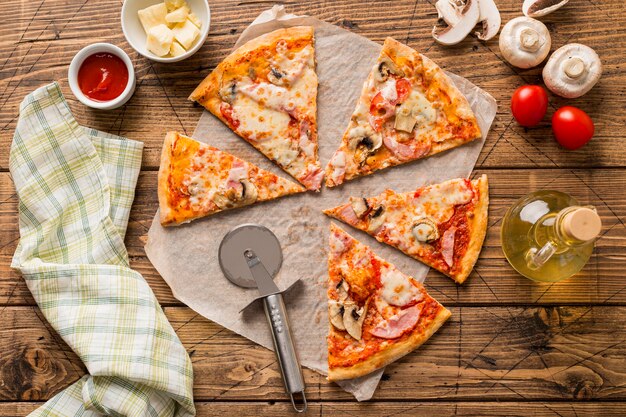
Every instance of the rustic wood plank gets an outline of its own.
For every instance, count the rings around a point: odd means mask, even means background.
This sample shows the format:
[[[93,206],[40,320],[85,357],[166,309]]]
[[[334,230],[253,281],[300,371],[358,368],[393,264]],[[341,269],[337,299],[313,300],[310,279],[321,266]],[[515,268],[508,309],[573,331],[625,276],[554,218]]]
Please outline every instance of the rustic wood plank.
[[[78,379],[85,373],[85,369],[80,360],[54,331],[47,322],[38,308],[29,307],[9,308],[0,308],[0,385],[0,401],[29,400],[34,401],[48,399],[59,391]]]
[[[579,306],[575,307],[468,307],[452,308],[452,317],[426,345],[395,364],[388,366],[374,400],[457,400],[553,401],[580,400],[622,401],[626,399],[626,323],[622,320],[626,307]],[[273,353],[203,318],[188,308],[172,307],[164,311],[190,354],[194,367],[196,400],[212,400],[286,400],[280,375]],[[65,386],[78,379],[83,372],[80,362],[58,338],[50,334],[35,307],[9,307],[1,315],[9,319],[0,321],[0,401],[44,400]],[[351,400],[350,396],[315,372],[305,370],[308,397],[312,400]]]
[[[481,256],[471,277],[463,286],[458,286],[441,274],[431,271],[427,279],[427,285],[435,297],[446,305],[529,304],[581,303],[586,304],[609,302],[615,304],[626,304],[626,284],[623,278],[623,271],[626,267],[625,251],[626,247],[626,202],[623,191],[626,187],[626,170],[603,170],[588,171],[573,170],[495,170],[479,171],[476,175],[486,172],[489,176],[491,201],[488,233]],[[603,237],[598,241],[595,254],[583,271],[574,278],[555,284],[540,284],[529,281],[517,274],[507,263],[502,254],[500,242],[500,222],[509,206],[518,198],[531,191],[545,188],[557,189],[572,194],[585,204],[592,204],[597,207],[604,221]],[[179,305],[164,282],[145,256],[143,247],[149,227],[158,205],[156,195],[156,172],[149,172],[141,174],[126,241],[131,258],[131,265],[145,276],[163,305]],[[17,222],[17,198],[8,174],[0,172],[0,304],[22,305],[34,303],[24,282],[15,272],[9,270],[10,258],[14,252],[18,237]]]
[[[537,417],[575,417],[591,415],[598,417],[606,417],[622,415],[626,412],[626,404],[618,402],[550,402],[532,403],[510,402],[486,402],[482,403],[466,402],[368,402],[361,403],[349,402],[316,402],[310,402],[306,415],[329,416],[335,415],[371,417],[388,417],[396,415],[409,415],[413,417],[430,417],[435,415],[439,417],[458,416],[495,416],[526,417],[530,415]],[[295,415],[289,403],[283,402],[196,402],[197,417],[219,417],[231,414],[236,407],[239,417],[255,417],[260,415],[268,417],[282,417],[286,415]],[[39,407],[43,403],[31,402],[13,402],[9,403],[0,403],[0,417],[12,417],[23,416]]]
[[[0,115],[0,146],[7,149],[15,126],[18,106],[23,96],[38,86],[53,80],[59,81],[79,123],[146,142],[144,168],[156,170],[161,145],[165,131],[175,129],[191,134],[202,111],[185,99],[195,86],[229,51],[242,30],[263,10],[272,3],[230,0],[212,3],[212,24],[209,38],[197,54],[180,63],[166,65],[154,63],[132,51],[119,29],[120,2],[115,0],[93,2],[80,0],[60,1],[15,2],[0,0],[6,9],[15,11],[17,18],[9,20],[0,31],[0,102],[3,111]],[[553,49],[568,42],[581,42],[597,49],[603,61],[605,71],[600,83],[588,94],[574,101],[553,97],[548,115],[540,127],[526,131],[512,122],[508,101],[514,88],[524,83],[541,83],[540,68],[523,70],[512,67],[502,60],[496,39],[484,44],[472,36],[455,47],[442,47],[433,41],[430,32],[436,18],[435,8],[428,2],[399,1],[389,2],[346,0],[331,2],[315,0],[308,2],[290,2],[287,6],[289,12],[311,15],[346,28],[380,43],[387,36],[392,36],[427,54],[444,68],[469,78],[495,96],[500,105],[496,120],[479,161],[479,167],[623,167],[626,160],[626,149],[621,138],[621,127],[626,121],[624,112],[626,84],[622,62],[626,39],[624,32],[626,21],[623,2],[615,0],[598,3],[590,0],[571,1],[566,8],[543,19],[552,30]],[[107,41],[120,45],[130,53],[136,67],[138,86],[134,99],[120,109],[106,112],[89,109],[78,102],[70,92],[67,82],[67,67],[72,57],[81,47],[96,41]],[[596,136],[590,145],[576,152],[568,152],[559,148],[551,137],[549,122],[552,112],[563,104],[573,104],[588,111],[596,123]],[[498,2],[504,22],[520,14],[519,0],[502,0]],[[8,153],[1,153],[0,169],[7,169]]]

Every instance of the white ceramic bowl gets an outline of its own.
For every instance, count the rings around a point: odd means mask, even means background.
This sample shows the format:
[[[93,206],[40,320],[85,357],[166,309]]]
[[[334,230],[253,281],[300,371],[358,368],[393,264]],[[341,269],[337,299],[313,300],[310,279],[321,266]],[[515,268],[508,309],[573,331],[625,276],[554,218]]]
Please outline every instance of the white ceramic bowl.
[[[164,0],[125,0],[122,7],[121,18],[122,29],[126,39],[131,46],[140,54],[154,61],[168,63],[180,61],[189,57],[199,50],[204,43],[209,33],[210,21],[210,10],[208,0],[186,0],[192,12],[201,20],[202,24],[199,37],[191,48],[182,55],[175,57],[160,57],[152,53],[146,49],[146,42],[147,36],[141,23],[138,16],[138,11],[163,1]]]
[[[70,64],[68,72],[68,82],[73,93],[80,102],[88,106],[96,109],[107,110],[118,108],[128,101],[135,91],[136,81],[133,65],[129,57],[123,50],[116,46],[108,43],[95,43],[83,48],[75,55]],[[96,53],[101,53],[107,52],[118,56],[126,65],[128,72],[128,82],[126,87],[120,95],[113,100],[105,101],[95,101],[83,94],[78,84],[78,73],[81,66],[86,58]]]

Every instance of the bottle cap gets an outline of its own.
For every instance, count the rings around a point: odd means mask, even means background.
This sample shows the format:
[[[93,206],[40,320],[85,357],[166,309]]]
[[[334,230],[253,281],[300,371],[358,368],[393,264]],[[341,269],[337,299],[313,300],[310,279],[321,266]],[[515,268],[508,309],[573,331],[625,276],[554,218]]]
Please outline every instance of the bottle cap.
[[[587,207],[578,207],[566,213],[565,213],[562,224],[563,230],[568,236],[581,241],[588,241],[594,239],[600,234],[602,225],[600,217],[595,210]]]

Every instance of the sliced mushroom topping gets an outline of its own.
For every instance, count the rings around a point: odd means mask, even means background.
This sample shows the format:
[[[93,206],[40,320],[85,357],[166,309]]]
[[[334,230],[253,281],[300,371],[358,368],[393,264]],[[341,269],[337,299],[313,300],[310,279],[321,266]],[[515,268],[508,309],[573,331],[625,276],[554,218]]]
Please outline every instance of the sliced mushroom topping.
[[[369,210],[369,206],[367,201],[365,198],[359,197],[350,197],[350,203],[355,214],[357,218],[362,218],[365,213]]]
[[[410,133],[415,129],[426,124],[434,122],[436,118],[436,111],[432,104],[425,95],[413,89],[409,95],[401,105],[397,107],[395,116],[394,129],[399,132]],[[412,135],[398,135],[397,139],[400,143],[404,140],[412,138]]]
[[[437,9],[439,18],[438,23],[445,22],[446,26],[443,28],[437,25],[433,28],[432,35],[437,42],[446,45],[455,45],[462,41],[471,31],[479,20],[480,17],[479,4],[478,0],[438,0],[435,5]]]
[[[285,84],[285,78],[286,74],[285,74],[273,67],[271,67],[270,71],[267,76],[269,81],[273,84],[281,86]]]
[[[406,101],[400,105],[396,112],[396,115],[394,125],[394,129],[405,132],[410,133],[413,131],[417,122],[417,118],[420,113],[419,108],[409,101]]]
[[[204,181],[200,175],[196,175],[189,180],[185,194],[192,196],[196,195],[203,191],[204,187]]]
[[[345,328],[350,336],[357,340],[361,340],[362,334],[362,325],[366,315],[367,311],[367,301],[364,306],[360,308],[352,301],[348,301],[344,304],[343,323]]]
[[[581,44],[573,43],[564,46],[556,50],[550,57],[543,70],[543,78],[547,88],[556,94],[566,98],[576,98],[581,96],[588,92],[598,81],[602,72],[602,67],[600,59],[596,52],[589,47]]]
[[[236,85],[234,81],[230,81],[230,82],[224,85],[218,90],[218,94],[221,99],[225,102],[232,104],[236,97],[236,91],[237,93]]]
[[[416,240],[420,242],[430,242],[439,239],[439,233],[437,225],[432,218],[428,217],[419,217],[416,221],[412,229],[412,232]]]
[[[475,32],[479,40],[489,40],[496,36],[501,26],[501,19],[499,11],[494,1],[495,0],[479,0],[479,23],[482,23],[482,30]]]
[[[361,126],[357,126],[350,131],[349,136],[348,146],[350,150],[354,151],[354,159],[356,163],[360,165],[364,164],[367,158],[374,153],[381,147],[383,142],[381,134],[373,131],[370,126],[365,127]]]
[[[344,301],[348,298],[348,294],[349,286],[345,279],[343,279],[337,284],[336,289],[337,293],[340,301]]]
[[[247,179],[242,179],[239,181],[242,187],[230,187],[224,190],[220,190],[215,193],[213,197],[213,202],[221,209],[226,209],[251,204],[257,200],[258,194],[256,186]]]
[[[367,231],[371,233],[375,232],[378,229],[384,224],[386,215],[385,210],[383,204],[371,209],[369,213],[369,221]]]
[[[399,77],[404,77],[405,75],[403,71],[388,57],[384,56],[381,60],[378,65],[377,71],[375,73],[375,80],[379,82],[383,82],[387,80],[390,74],[395,75]]]
[[[540,17],[548,14],[558,9],[567,4],[569,0],[524,0],[522,8],[524,15],[531,17]]]
[[[508,22],[503,28],[500,35],[499,42],[500,50],[504,58],[512,65],[521,68],[530,68],[535,66],[542,62],[548,54],[551,46],[551,40],[549,32],[547,28],[542,22],[528,17],[518,17]]]
[[[347,330],[344,324],[343,317],[345,309],[342,303],[334,300],[329,300],[329,315],[330,321],[333,326],[339,330]]]
[[[225,209],[232,208],[236,206],[238,201],[240,201],[240,196],[237,195],[237,191],[233,188],[230,188],[225,190],[216,192],[213,197],[213,202],[221,209]]]
[[[256,185],[251,182],[247,179],[239,180],[243,187],[241,205],[245,205],[254,203],[258,197],[258,191]]]

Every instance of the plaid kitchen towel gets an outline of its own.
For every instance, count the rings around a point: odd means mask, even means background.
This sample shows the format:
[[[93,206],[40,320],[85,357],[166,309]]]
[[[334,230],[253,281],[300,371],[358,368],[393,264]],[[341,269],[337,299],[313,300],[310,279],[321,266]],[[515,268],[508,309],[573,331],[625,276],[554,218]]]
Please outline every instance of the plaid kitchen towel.
[[[124,238],[141,162],[142,143],[80,127],[73,117],[57,83],[52,83],[29,94],[22,103],[10,154],[10,169],[19,197],[19,216],[20,240],[11,265],[21,273],[45,317],[85,364],[89,373],[34,412],[33,416],[191,416],[195,414],[192,393],[193,376],[190,359],[143,277],[130,268]]]

